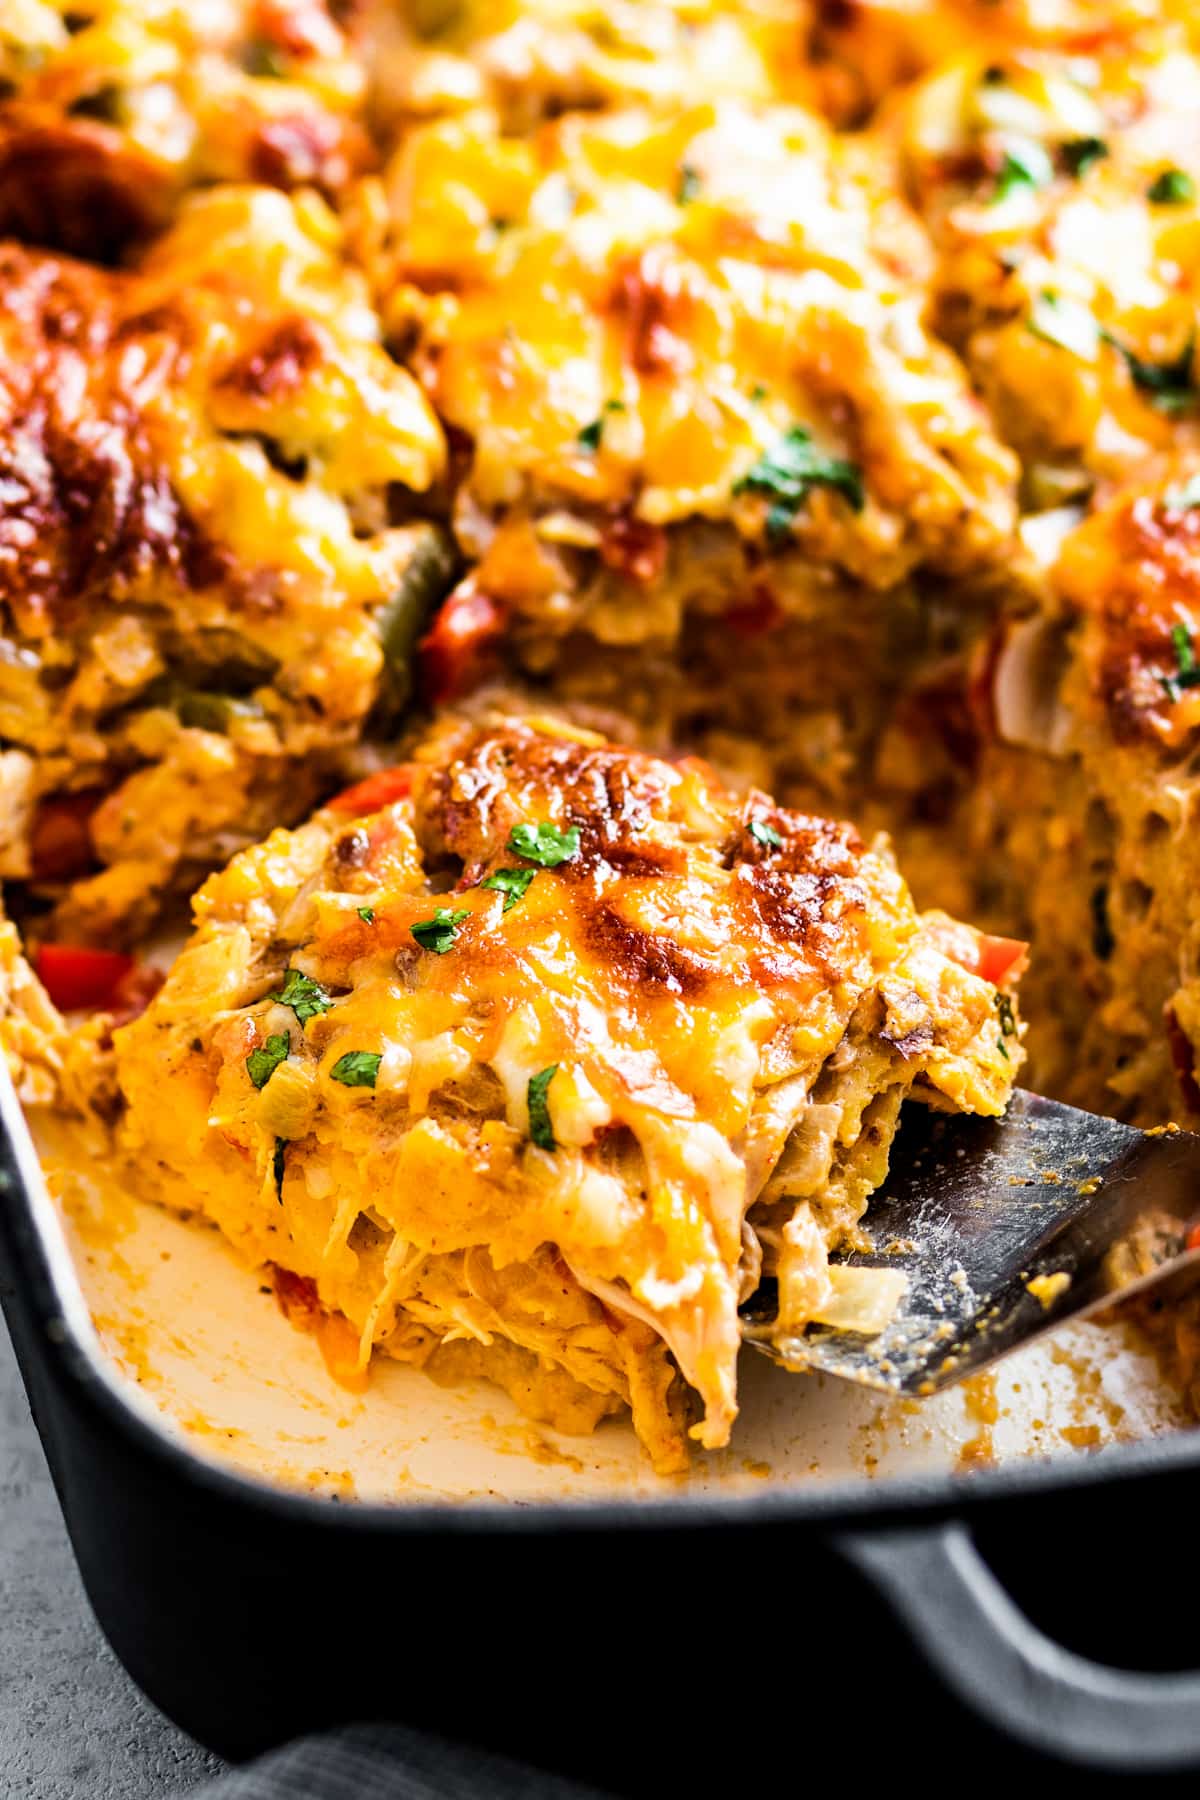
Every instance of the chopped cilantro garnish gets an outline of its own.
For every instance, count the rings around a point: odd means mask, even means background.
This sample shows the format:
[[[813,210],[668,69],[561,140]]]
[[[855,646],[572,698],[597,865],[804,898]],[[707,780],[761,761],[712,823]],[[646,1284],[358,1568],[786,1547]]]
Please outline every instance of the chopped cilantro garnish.
[[[1031,141],[1019,147],[1006,150],[997,178],[992,203],[999,204],[1006,200],[1017,190],[1034,190],[1048,185],[1054,177],[1053,164],[1049,155],[1041,145]]]
[[[1196,184],[1192,177],[1182,169],[1174,167],[1162,170],[1147,190],[1147,196],[1151,203],[1158,205],[1183,205],[1191,203],[1196,198]]]
[[[1196,338],[1194,331],[1178,355],[1164,363],[1154,363],[1139,357],[1109,331],[1103,331],[1102,336],[1124,359],[1135,385],[1147,393],[1152,403],[1162,411],[1174,414],[1193,406],[1199,396],[1193,380],[1193,369]]]
[[[681,206],[687,205],[698,197],[702,188],[700,176],[694,168],[685,163],[680,168],[676,192],[676,201]]]
[[[365,1087],[374,1089],[382,1057],[380,1053],[350,1051],[342,1055],[333,1066],[330,1073],[332,1079],[349,1087]]]
[[[536,1146],[546,1151],[555,1151],[556,1145],[547,1100],[547,1091],[552,1080],[558,1071],[558,1065],[554,1064],[544,1069],[529,1079],[527,1091],[527,1102],[529,1115],[530,1137]]]
[[[578,854],[580,846],[580,830],[574,825],[562,831],[551,822],[540,822],[536,824],[521,823],[512,828],[508,842],[510,848],[519,855],[546,868],[552,868],[571,860]]]
[[[536,869],[500,868],[484,879],[480,885],[486,889],[498,891],[504,894],[503,912],[507,913],[523,898],[536,873]]]
[[[1187,626],[1178,622],[1173,628],[1171,633],[1173,645],[1176,653],[1179,678],[1188,685],[1196,685],[1200,680],[1200,672],[1198,672],[1191,634]]]
[[[768,391],[767,387],[764,383],[760,382],[755,384],[749,395],[751,403],[756,404],[760,404],[767,396]]]
[[[327,990],[316,981],[293,968],[288,968],[285,972],[282,989],[267,996],[270,1000],[278,1002],[292,1009],[299,1023],[303,1026],[312,1018],[329,1011],[333,1002]]]
[[[470,916],[470,910],[438,907],[431,918],[417,922],[411,928],[411,934],[421,947],[435,954],[444,955],[450,950],[456,938],[459,926]]]
[[[600,416],[579,430],[577,441],[581,448],[591,453],[597,452],[601,444],[606,416],[626,411],[624,402],[617,399],[610,399],[605,402]]]
[[[1050,290],[1044,290],[1034,299],[1027,322],[1030,330],[1037,336],[1070,352],[1085,361],[1093,360],[1099,347],[1101,333],[1093,316],[1085,307]]]
[[[1169,489],[1163,494],[1163,504],[1165,509],[1172,512],[1186,511],[1200,506],[1200,474],[1192,476],[1180,486]]]
[[[375,917],[375,913],[373,908],[369,906],[363,906],[356,909],[357,914],[362,921],[368,925],[373,924]]]
[[[853,462],[826,455],[813,445],[810,432],[803,425],[793,425],[733,486],[734,495],[746,492],[765,495],[774,500],[766,515],[766,532],[773,543],[789,535],[796,513],[814,485],[830,486],[842,494],[856,513],[864,509],[865,495],[861,472]]]
[[[287,1059],[290,1051],[290,1039],[286,1033],[269,1035],[264,1045],[253,1049],[245,1059],[248,1075],[255,1088],[260,1090],[264,1087],[279,1064]]]
[[[1184,623],[1178,623],[1172,628],[1171,638],[1176,660],[1176,668],[1170,675],[1159,678],[1169,699],[1174,703],[1178,701],[1183,690],[1200,686],[1200,671],[1194,649],[1192,632]]]
[[[282,1191],[285,1169],[285,1158],[288,1139],[276,1136],[273,1157],[273,1175],[278,1200],[282,1203]]]
[[[1001,1035],[997,1042],[997,1048],[1006,1060],[1011,1060],[1004,1040],[1017,1035],[1017,1026],[1011,996],[1003,992],[997,992],[993,998],[999,1020]]]
[[[1061,147],[1061,153],[1066,167],[1075,178],[1080,179],[1097,163],[1106,159],[1110,154],[1108,146],[1103,139],[1093,136],[1087,136],[1065,142]]]
[[[783,840],[781,835],[776,828],[759,818],[752,818],[748,824],[749,833],[757,842],[767,847],[778,848],[782,846]]]

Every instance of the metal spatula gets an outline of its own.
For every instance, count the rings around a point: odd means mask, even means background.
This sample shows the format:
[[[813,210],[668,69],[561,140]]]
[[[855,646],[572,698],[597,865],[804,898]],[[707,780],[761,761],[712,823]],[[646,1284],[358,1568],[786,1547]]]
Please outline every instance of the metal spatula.
[[[1200,1277],[1200,1249],[1185,1249],[1190,1230],[1200,1215],[1200,1136],[1175,1130],[1145,1132],[1018,1090],[1003,1118],[987,1119],[909,1107],[893,1148],[888,1181],[872,1200],[866,1222],[875,1243],[895,1252],[848,1256],[846,1262],[904,1270],[908,1289],[889,1325],[874,1337],[811,1326],[798,1336],[780,1338],[772,1332],[772,1284],[765,1284],[743,1313],[744,1340],[788,1368],[815,1370],[888,1392],[928,1395],[984,1367],[1055,1325],[1161,1282],[1183,1288]],[[1137,1230],[1155,1239],[1155,1267],[1126,1281],[1114,1246]]]

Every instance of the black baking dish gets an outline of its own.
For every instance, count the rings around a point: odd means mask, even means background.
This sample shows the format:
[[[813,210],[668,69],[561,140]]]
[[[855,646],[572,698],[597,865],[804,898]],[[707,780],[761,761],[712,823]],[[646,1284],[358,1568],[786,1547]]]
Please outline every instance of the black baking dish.
[[[935,1776],[960,1785],[947,1756],[966,1752],[976,1773],[1018,1763],[1112,1772],[1200,1772],[1200,1672],[1191,1672],[1200,1602],[1200,1433],[1184,1433],[1065,1464],[1032,1462],[970,1477],[846,1484],[733,1496],[551,1504],[343,1505],[273,1488],[202,1461],[142,1411],[95,1350],[82,1298],[16,1102],[3,1083],[0,1176],[4,1308],[88,1594],[115,1651],[152,1701],[202,1742],[234,1759],[348,1718],[395,1718],[497,1746],[622,1792],[654,1794],[686,1785],[705,1793],[775,1778]]]

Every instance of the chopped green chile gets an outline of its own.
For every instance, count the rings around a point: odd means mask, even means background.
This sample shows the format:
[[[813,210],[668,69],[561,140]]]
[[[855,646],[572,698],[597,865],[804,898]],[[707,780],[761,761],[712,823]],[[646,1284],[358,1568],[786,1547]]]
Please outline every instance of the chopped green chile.
[[[454,585],[460,569],[460,559],[448,531],[431,524],[421,527],[396,590],[374,615],[385,664],[383,711],[393,713],[401,711],[412,695],[412,664],[416,646],[438,605]]]
[[[227,735],[237,722],[261,718],[265,716],[263,706],[253,699],[199,690],[180,690],[174,702],[174,708],[183,726]]]
[[[545,1151],[552,1152],[557,1148],[549,1112],[547,1095],[550,1084],[557,1072],[559,1065],[554,1063],[529,1079],[527,1091],[527,1103],[529,1116],[530,1138],[537,1147]]]
[[[1007,992],[1000,991],[996,993],[994,1001],[998,1016],[1001,1031],[1001,1035],[997,1042],[997,1048],[1005,1060],[1010,1060],[1005,1040],[1017,1035],[1017,1026],[1011,997]]]

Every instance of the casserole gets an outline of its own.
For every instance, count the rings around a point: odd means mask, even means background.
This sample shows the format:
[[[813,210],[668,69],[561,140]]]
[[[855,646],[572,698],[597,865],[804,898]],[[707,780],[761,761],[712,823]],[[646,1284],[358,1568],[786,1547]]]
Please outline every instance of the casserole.
[[[226,186],[195,197],[136,267],[115,271],[9,243],[3,248],[0,361],[2,503],[0,565],[6,624],[0,682],[2,873],[59,902],[58,928],[68,941],[109,943],[143,933],[163,892],[228,854],[244,828],[269,827],[316,790],[331,757],[356,743],[368,715],[396,702],[388,644],[404,664],[421,614],[412,583],[418,567],[436,584],[440,537],[434,523],[388,525],[388,492],[429,489],[445,461],[441,430],[414,382],[382,352],[363,284],[343,267],[336,218],[311,191],[297,200],[265,187]]]
[[[454,588],[420,648],[422,698],[438,706],[497,669],[555,701],[628,712],[631,737],[704,753],[822,816],[801,828],[751,793],[712,886],[748,884],[807,835],[852,861],[849,829],[820,822],[842,800],[928,857],[926,894],[962,912],[1071,902],[1060,967],[1041,957],[1039,1009],[1067,1053],[1094,1019],[1096,1100],[1169,1114],[1172,1071],[1196,1111],[1189,884],[1160,812],[1142,810],[1115,849],[1095,804],[1103,778],[1134,806],[1146,762],[1111,757],[1103,681],[1128,678],[1153,751],[1191,730],[1200,567],[1188,554],[1200,493],[1182,463],[1161,496],[1139,466],[1136,506],[1153,539],[1135,563],[1103,481],[1149,450],[1187,458],[1197,402],[1194,336],[1142,342],[1118,298],[1097,297],[1095,372],[1009,265],[1023,219],[1034,236],[1121,182],[1158,184],[1157,151],[1121,133],[1120,72],[1092,107],[1030,121],[1024,75],[1034,46],[1066,55],[1112,33],[1153,60],[1160,8],[1067,3],[1044,30],[1028,4],[823,6],[776,56],[776,0],[650,5],[607,22],[571,6],[513,8],[538,53],[523,75],[490,15],[374,0],[360,10],[375,34],[394,12],[404,73],[371,96],[344,7],[227,0],[212,42],[152,6],[34,4],[0,32],[0,228],[12,231],[1,380],[25,433],[0,488],[5,593],[0,846],[38,969],[130,1018],[151,996],[120,985],[158,907],[251,838],[380,773],[426,604]],[[754,1369],[735,1448],[719,1380],[706,1456],[669,1478],[644,1467],[618,1421],[584,1445],[516,1421],[500,1395],[444,1394],[397,1365],[379,1376],[386,1405],[330,1388],[316,1355],[206,1232],[134,1205],[49,1126],[35,1153],[6,1086],[0,1192],[7,1311],[90,1594],[115,1646],[143,1687],[186,1728],[234,1757],[341,1718],[387,1715],[490,1742],[625,1792],[723,1787],[826,1758],[840,1781],[922,1773],[929,1751],[1141,1772],[1200,1765],[1200,1698],[1187,1599],[1164,1610],[1155,1578],[1164,1545],[1173,1590],[1189,1580],[1197,1446],[1122,1326],[1089,1326],[987,1384],[908,1414]],[[353,1119],[364,1169],[380,1167],[373,1096],[390,1045],[375,994],[297,965],[324,946],[254,895],[263,966],[235,994],[226,1145],[253,1168],[269,1220],[321,1164],[277,1107],[305,1088],[303,1124]],[[419,867],[376,977],[395,1016],[405,955],[501,939],[514,876],[504,830],[452,866]],[[923,162],[928,131],[865,116],[880,95],[955,50],[984,53],[944,151],[996,207],[965,247]],[[162,1151],[191,1157],[172,1077],[213,1048],[202,1032],[151,1039],[178,994],[170,986],[123,1032]],[[523,1171],[562,1129],[569,1050],[543,1042],[485,1122]],[[1011,997],[974,968],[962,1014],[998,1106],[1017,1062]],[[1008,398],[1041,365],[1124,432],[1101,466],[1076,455],[1075,406],[1011,415]],[[1170,217],[1151,219],[1147,279],[1186,277],[1194,218],[1177,179]],[[884,1007],[876,1066],[940,1058],[955,1024],[931,1004],[913,1042]],[[1016,329],[998,361],[971,309],[978,269]],[[746,1240],[722,1253],[727,1388]],[[553,796],[516,822],[563,851],[576,827]],[[64,618],[22,614],[29,567],[67,591]],[[322,898],[374,929],[375,895],[326,881]],[[510,933],[575,904],[543,878]],[[344,834],[367,882],[379,814],[365,809]],[[316,1031],[286,996],[293,974],[320,992]],[[645,59],[631,17],[655,21],[674,53]],[[728,927],[711,934],[730,967],[759,947]],[[1160,551],[1184,613],[1155,612]],[[204,891],[237,888],[259,845]],[[656,1019],[639,1051],[681,1051]],[[76,1038],[103,1048],[115,1021],[101,1016]],[[186,567],[192,517],[213,553]],[[153,118],[195,126],[157,142]],[[44,802],[54,856],[36,855]],[[459,880],[464,904],[425,909]],[[212,1122],[202,1078],[192,1130]]]
[[[628,1471],[617,1466],[598,1498],[497,1500],[478,1467],[402,1505],[344,1504],[265,1482],[189,1446],[100,1347],[76,1271],[101,1268],[100,1237],[70,1252],[15,1101],[5,1086],[1,1156],[5,1310],[90,1599],[117,1653],[154,1702],[201,1741],[235,1759],[346,1717],[399,1717],[576,1773],[615,1790],[648,1794],[681,1777],[715,1785],[744,1775],[748,1745],[738,1704],[701,1729],[694,1703],[709,1675],[687,1646],[702,1639],[744,1666],[762,1719],[815,1720],[882,1691],[890,1716],[922,1719],[919,1742],[900,1734],[853,1752],[861,1774],[917,1770],[935,1733],[943,1755],[986,1753],[994,1769],[1035,1765],[1146,1772],[1200,1768],[1200,1675],[1175,1673],[1193,1654],[1188,1605],[1163,1609],[1155,1582],[1096,1580],[1115,1544],[1190,1542],[1198,1452],[1195,1437],[1177,1433],[1065,1463],[1027,1461],[961,1480],[943,1467],[895,1478],[792,1485],[744,1475],[701,1490],[632,1495]],[[631,1683],[606,1731],[595,1731],[596,1699],[635,1626],[658,1647],[665,1609],[683,1627],[646,1682]],[[176,1239],[115,1246],[123,1291],[186,1243],[209,1241],[147,1209]],[[274,1409],[295,1351],[258,1359],[259,1395]],[[195,1364],[195,1320],[177,1310],[165,1316],[182,1364]],[[558,1654],[564,1608],[588,1622],[570,1656]],[[216,1369],[206,1402],[228,1390],[229,1365]],[[197,1276],[207,1303],[220,1289],[205,1265]],[[796,1381],[782,1376],[784,1409],[795,1404]],[[293,1459],[305,1433],[287,1416]],[[196,1424],[195,1392],[181,1406]]]

